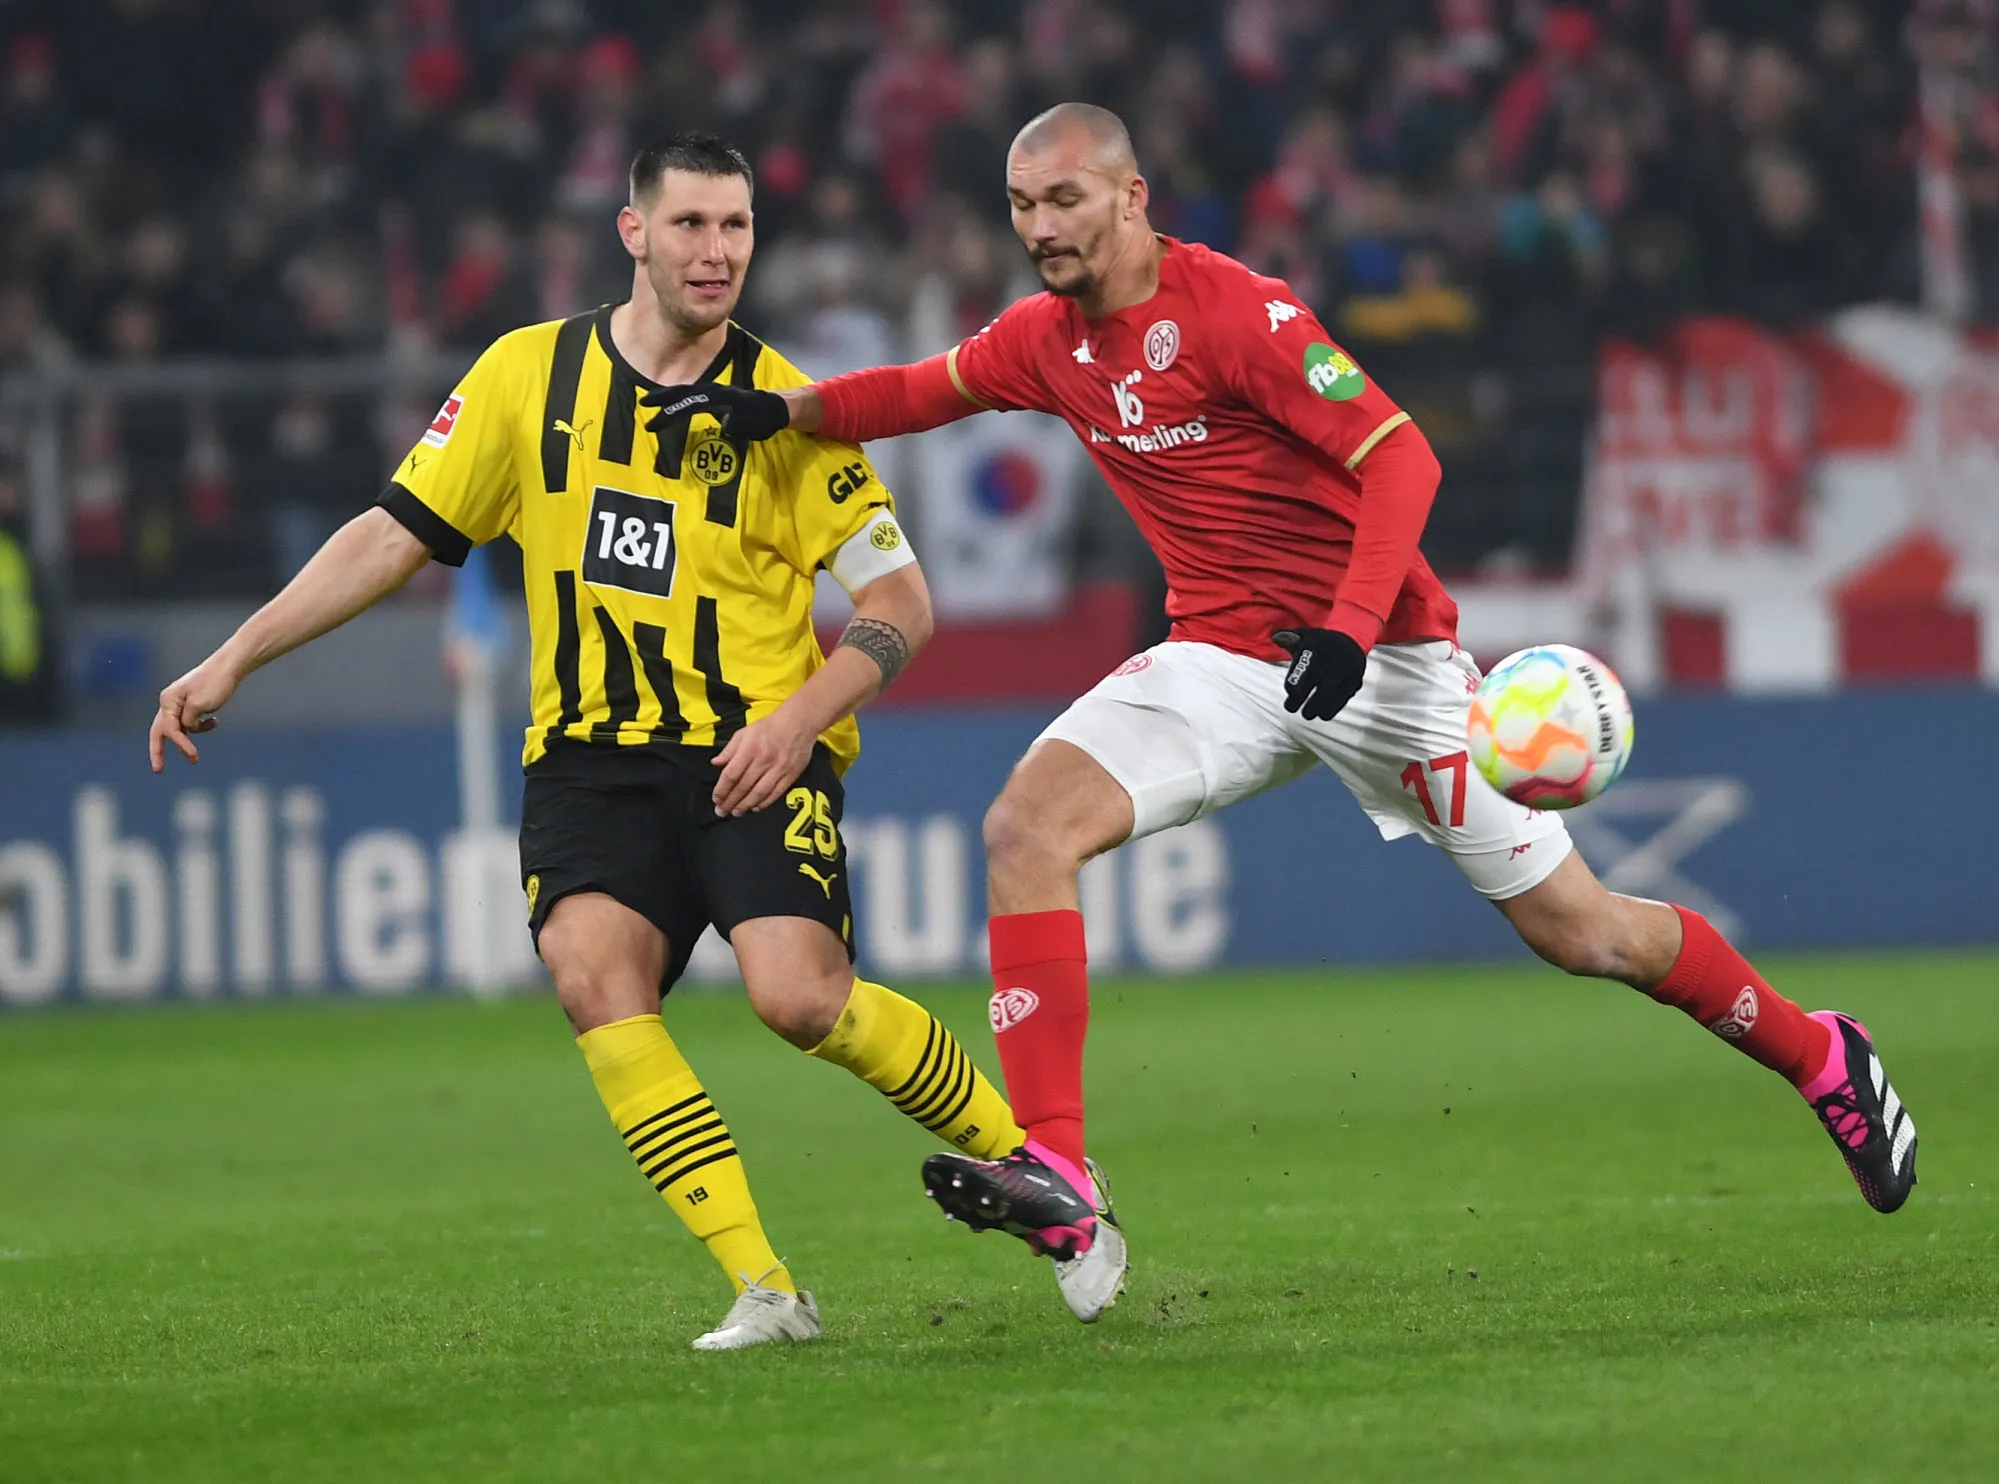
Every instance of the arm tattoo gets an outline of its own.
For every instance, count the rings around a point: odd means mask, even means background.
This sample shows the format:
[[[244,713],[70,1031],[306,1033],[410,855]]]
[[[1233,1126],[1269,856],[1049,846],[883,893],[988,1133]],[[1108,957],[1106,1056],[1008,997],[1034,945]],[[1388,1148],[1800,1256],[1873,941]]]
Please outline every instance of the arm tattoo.
[[[880,620],[857,617],[845,629],[837,647],[852,647],[872,659],[882,672],[881,689],[886,690],[897,678],[911,658],[911,649],[905,636],[893,625]]]

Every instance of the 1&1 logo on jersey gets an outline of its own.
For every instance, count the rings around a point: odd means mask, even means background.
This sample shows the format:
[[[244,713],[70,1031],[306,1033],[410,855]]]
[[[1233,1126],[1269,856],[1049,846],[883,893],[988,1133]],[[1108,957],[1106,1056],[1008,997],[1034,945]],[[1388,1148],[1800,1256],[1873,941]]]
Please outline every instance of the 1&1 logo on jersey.
[[[434,447],[442,447],[448,442],[463,406],[463,398],[455,393],[447,398],[422,436],[422,442]]]
[[[671,596],[676,562],[676,546],[673,529],[675,503],[599,485],[594,491],[589,524],[585,533],[581,570],[584,582],[660,598]]]

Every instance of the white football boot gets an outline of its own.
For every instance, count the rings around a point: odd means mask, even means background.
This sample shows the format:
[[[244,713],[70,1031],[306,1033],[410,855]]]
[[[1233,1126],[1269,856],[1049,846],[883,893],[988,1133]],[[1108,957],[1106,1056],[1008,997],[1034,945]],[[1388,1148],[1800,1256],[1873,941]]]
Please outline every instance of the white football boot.
[[[1062,1298],[1076,1319],[1085,1324],[1094,1323],[1112,1308],[1124,1291],[1128,1269],[1128,1247],[1115,1213],[1106,1179],[1094,1160],[1085,1159],[1085,1165],[1096,1191],[1094,1239],[1087,1251],[1066,1260],[1055,1260],[1053,1264]]]
[[[692,1348],[699,1351],[721,1351],[736,1350],[779,1341],[797,1342],[816,1341],[822,1336],[817,1304],[809,1291],[801,1291],[795,1295],[778,1289],[764,1287],[742,1275],[747,1286],[731,1306],[720,1325],[692,1341]]]

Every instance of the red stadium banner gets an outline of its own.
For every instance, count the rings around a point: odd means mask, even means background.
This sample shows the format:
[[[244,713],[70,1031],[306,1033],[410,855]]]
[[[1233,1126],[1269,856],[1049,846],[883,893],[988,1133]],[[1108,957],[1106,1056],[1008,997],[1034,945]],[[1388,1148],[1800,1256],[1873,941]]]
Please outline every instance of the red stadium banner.
[[[1614,561],[1635,550],[1674,555],[1732,552],[1747,546],[1796,544],[1802,501],[1802,479],[1813,448],[1812,379],[1808,366],[1784,339],[1740,321],[1702,317],[1682,323],[1657,351],[1614,340],[1604,350],[1599,364],[1597,436],[1591,495],[1590,561]]]
[[[1999,680],[1999,352],[1938,320],[1895,308],[1848,310],[1823,327],[1784,336],[1742,322],[1709,318],[1685,321],[1656,349],[1612,342],[1599,361],[1599,409],[1585,491],[1575,599],[1600,627],[1592,637],[1621,663],[1627,681],[1640,690],[1664,683],[1756,690],[1822,690],[1850,681]]]

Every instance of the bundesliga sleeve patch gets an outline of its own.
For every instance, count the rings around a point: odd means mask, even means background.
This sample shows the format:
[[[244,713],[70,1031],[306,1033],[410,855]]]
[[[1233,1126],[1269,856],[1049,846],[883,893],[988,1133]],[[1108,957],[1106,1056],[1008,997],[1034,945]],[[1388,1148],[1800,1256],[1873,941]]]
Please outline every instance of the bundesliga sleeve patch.
[[[1343,352],[1324,342],[1314,342],[1308,346],[1304,354],[1303,369],[1305,381],[1319,396],[1330,401],[1345,401],[1359,395],[1366,387],[1365,378],[1356,363]]]
[[[432,422],[422,436],[422,442],[434,447],[442,447],[448,442],[463,405],[463,398],[455,392],[445,400]]]

